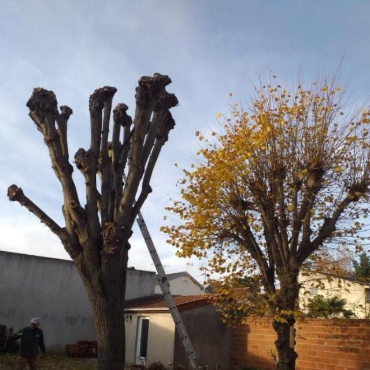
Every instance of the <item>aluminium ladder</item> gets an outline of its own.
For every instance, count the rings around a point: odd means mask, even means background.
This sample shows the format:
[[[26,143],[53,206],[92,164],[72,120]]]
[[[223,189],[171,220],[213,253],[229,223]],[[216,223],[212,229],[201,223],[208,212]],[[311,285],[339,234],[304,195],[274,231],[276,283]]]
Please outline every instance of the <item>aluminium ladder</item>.
[[[137,222],[138,224],[155,266],[157,271],[157,278],[159,285],[161,289],[170,312],[175,323],[175,326],[181,339],[188,357],[192,370],[198,370],[196,354],[187,332],[170,290],[170,285],[159,257],[146,225],[144,220],[140,212],[138,213]]]

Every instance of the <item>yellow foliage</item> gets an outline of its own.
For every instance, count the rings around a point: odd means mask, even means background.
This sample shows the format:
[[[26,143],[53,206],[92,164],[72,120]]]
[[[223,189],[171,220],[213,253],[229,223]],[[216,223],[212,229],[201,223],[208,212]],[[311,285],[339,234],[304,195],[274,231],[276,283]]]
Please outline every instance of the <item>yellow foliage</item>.
[[[352,116],[343,104],[343,93],[334,80],[320,84],[314,81],[306,90],[302,85],[290,92],[287,87],[272,83],[256,87],[256,97],[247,111],[236,105],[232,105],[231,117],[222,122],[219,132],[211,131],[212,141],[205,141],[199,153],[199,161],[189,170],[184,170],[184,176],[180,183],[182,200],[174,202],[167,210],[178,217],[179,222],[174,225],[160,228],[169,236],[169,242],[177,248],[177,254],[182,257],[194,256],[207,259],[209,272],[226,276],[237,276],[246,272],[259,273],[267,295],[266,300],[270,306],[276,304],[276,286],[271,287],[261,273],[266,266],[274,269],[274,278],[290,267],[289,252],[298,255],[301,241],[306,237],[306,244],[319,237],[321,229],[331,216],[350,221],[339,230],[329,232],[330,237],[350,235],[352,237],[356,228],[353,224],[363,213],[361,206],[369,193],[370,143],[366,124],[370,123],[369,109],[357,110]],[[233,297],[233,290],[224,287],[222,291],[224,299]],[[236,312],[243,305],[236,299]],[[205,140],[198,130],[196,134],[199,140]],[[272,239],[277,250],[272,252]],[[217,113],[215,118],[222,118],[222,113]],[[283,316],[291,314],[283,311]],[[325,239],[319,245],[325,245]]]

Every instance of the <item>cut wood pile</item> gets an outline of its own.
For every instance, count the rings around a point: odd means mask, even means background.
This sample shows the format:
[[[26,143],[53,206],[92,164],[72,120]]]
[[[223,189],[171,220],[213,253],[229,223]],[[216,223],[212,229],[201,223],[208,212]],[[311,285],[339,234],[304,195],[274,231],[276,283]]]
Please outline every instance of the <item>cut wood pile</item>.
[[[97,342],[95,341],[80,341],[76,344],[67,344],[65,348],[65,352],[68,356],[72,357],[85,358],[93,358],[97,357]]]
[[[8,328],[4,325],[0,325],[0,353],[5,352],[10,353],[14,353],[18,352],[19,346],[19,344],[14,341],[8,340],[9,338],[13,333],[13,328]]]

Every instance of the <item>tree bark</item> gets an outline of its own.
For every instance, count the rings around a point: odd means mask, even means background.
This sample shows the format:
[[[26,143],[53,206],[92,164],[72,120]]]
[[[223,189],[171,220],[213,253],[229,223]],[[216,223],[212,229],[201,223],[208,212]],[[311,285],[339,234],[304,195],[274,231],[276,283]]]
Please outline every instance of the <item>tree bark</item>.
[[[282,272],[278,273],[280,284],[280,289],[277,295],[275,304],[278,309],[275,312],[275,318],[273,322],[273,327],[277,334],[277,340],[274,342],[278,353],[278,370],[294,370],[296,369],[295,365],[298,355],[295,351],[295,328],[294,330],[295,319],[294,314],[299,293],[298,274],[298,270],[295,268]]]
[[[295,320],[293,316],[288,318],[286,323],[279,322],[275,320],[273,323],[273,327],[277,334],[277,339],[275,342],[276,350],[277,348],[279,362],[278,363],[278,370],[296,370],[295,363],[298,356],[294,349],[294,338],[295,337],[291,338],[292,334],[294,337],[294,326]]]
[[[92,300],[90,300],[93,311],[94,321],[96,330],[98,350],[98,370],[108,369],[111,370],[123,370],[125,362],[125,336],[124,307],[116,302],[114,297],[106,297],[95,295]]]
[[[123,370],[125,362],[125,333],[124,308],[126,285],[126,279],[128,255],[128,243],[126,240],[126,248],[119,253],[119,256],[106,254],[102,258],[102,264],[109,268],[103,268],[99,271],[92,265],[82,260],[82,256],[75,259],[75,263],[84,284],[92,309],[94,322],[96,330],[98,353],[98,370]]]

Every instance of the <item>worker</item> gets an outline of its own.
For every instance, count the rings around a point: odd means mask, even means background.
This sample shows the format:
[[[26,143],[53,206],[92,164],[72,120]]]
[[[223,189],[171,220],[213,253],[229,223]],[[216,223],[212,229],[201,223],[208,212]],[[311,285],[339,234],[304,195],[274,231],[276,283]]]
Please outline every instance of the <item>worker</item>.
[[[38,318],[32,318],[30,322],[30,326],[23,329],[19,331],[13,336],[12,340],[16,340],[21,339],[21,342],[19,351],[19,355],[16,362],[15,370],[22,370],[28,363],[31,370],[37,370],[37,365],[38,352],[39,346],[43,354],[45,353],[44,336],[42,331],[39,327],[40,319]]]

